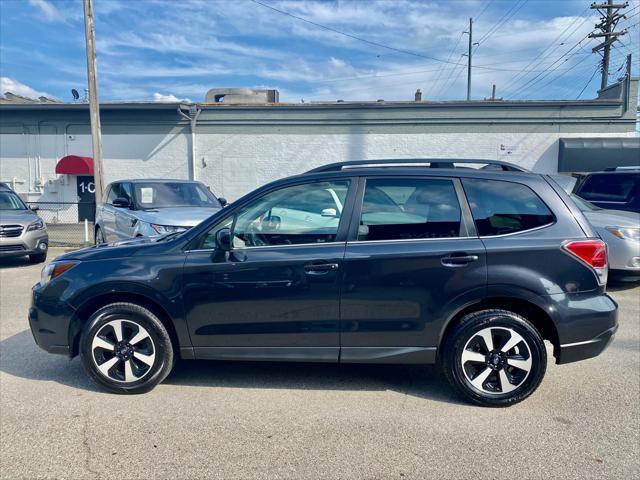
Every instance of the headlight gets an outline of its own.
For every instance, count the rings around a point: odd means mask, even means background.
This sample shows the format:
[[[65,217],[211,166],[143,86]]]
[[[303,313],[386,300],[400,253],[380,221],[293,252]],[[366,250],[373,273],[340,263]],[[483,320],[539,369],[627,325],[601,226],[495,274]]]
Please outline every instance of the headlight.
[[[27,231],[31,231],[40,230],[45,228],[44,222],[40,219],[35,222],[31,224],[27,227]]]
[[[170,226],[154,224],[151,224],[151,226],[157,233],[162,235],[175,232],[182,232],[187,230],[187,228],[179,226]]]
[[[80,261],[53,261],[45,266],[42,270],[40,284],[44,285],[53,279],[61,275],[78,264]]]
[[[630,239],[640,241],[640,228],[618,227],[606,227],[606,229],[615,236],[622,239]]]

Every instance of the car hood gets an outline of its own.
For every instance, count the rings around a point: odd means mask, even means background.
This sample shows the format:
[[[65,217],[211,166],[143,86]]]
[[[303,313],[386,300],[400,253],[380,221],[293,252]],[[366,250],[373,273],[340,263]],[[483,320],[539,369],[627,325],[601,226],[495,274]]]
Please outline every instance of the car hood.
[[[170,226],[193,227],[220,210],[220,208],[184,207],[171,207],[169,208],[164,208],[136,211],[135,216],[141,221],[149,223]]]
[[[603,210],[583,211],[584,215],[591,224],[595,227],[601,227],[601,228],[609,226],[614,227],[627,227],[636,228],[640,227],[640,215],[632,212],[613,210],[601,209]]]
[[[0,210],[0,223],[5,224],[19,224],[25,226],[36,221],[38,217],[37,214],[30,210],[21,210],[17,211],[5,210]]]

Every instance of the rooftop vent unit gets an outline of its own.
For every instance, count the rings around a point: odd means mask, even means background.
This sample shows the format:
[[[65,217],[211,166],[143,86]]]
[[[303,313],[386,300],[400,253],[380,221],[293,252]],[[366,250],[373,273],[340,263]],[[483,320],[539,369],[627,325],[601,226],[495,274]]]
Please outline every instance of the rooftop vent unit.
[[[278,90],[272,89],[258,89],[236,88],[215,88],[209,90],[206,94],[205,99],[205,103],[212,104],[218,103],[231,104],[258,104],[279,103],[279,94]]]

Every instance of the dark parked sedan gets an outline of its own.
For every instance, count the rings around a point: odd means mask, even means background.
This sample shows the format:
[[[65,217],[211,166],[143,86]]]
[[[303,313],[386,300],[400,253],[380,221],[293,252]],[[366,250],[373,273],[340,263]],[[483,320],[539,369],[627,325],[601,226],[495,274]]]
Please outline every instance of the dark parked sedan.
[[[596,356],[607,346],[617,328],[617,306],[606,293],[607,249],[566,193],[546,176],[516,171],[516,167],[494,161],[492,169],[455,168],[454,161],[404,160],[336,164],[266,185],[184,233],[172,233],[162,237],[94,247],[64,255],[45,267],[41,281],[34,286],[29,321],[36,342],[47,351],[80,357],[89,376],[112,393],[147,392],[168,375],[176,359],[210,359],[439,364],[453,387],[469,400],[483,405],[506,406],[522,400],[536,390],[545,373],[547,358],[543,338],[553,344],[556,363],[566,363]]]

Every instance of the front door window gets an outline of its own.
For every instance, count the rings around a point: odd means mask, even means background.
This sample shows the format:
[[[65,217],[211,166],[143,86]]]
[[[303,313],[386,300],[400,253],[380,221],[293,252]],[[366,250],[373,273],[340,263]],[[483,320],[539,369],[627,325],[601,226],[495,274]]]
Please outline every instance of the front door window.
[[[326,243],[335,241],[350,181],[332,181],[292,186],[269,193],[242,209],[238,214],[233,231],[233,249],[250,247],[285,245],[314,244]]]

